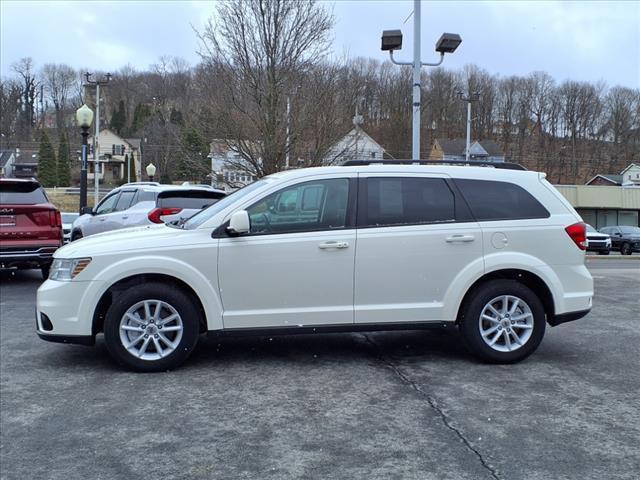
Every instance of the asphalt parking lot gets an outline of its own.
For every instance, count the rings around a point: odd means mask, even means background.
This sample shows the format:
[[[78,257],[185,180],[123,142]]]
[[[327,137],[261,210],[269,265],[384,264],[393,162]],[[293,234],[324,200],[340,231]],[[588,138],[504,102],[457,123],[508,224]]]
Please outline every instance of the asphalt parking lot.
[[[587,261],[597,284],[593,313],[581,320],[549,329],[540,349],[525,362],[510,366],[479,365],[463,350],[454,333],[432,331],[245,338],[201,341],[193,357],[178,371],[158,374],[137,374],[123,371],[110,361],[101,338],[95,348],[45,343],[34,332],[34,301],[40,277],[37,271],[0,274],[0,479],[129,479],[133,478],[194,479],[258,478],[263,479],[637,479],[640,474],[640,261],[606,258]]]

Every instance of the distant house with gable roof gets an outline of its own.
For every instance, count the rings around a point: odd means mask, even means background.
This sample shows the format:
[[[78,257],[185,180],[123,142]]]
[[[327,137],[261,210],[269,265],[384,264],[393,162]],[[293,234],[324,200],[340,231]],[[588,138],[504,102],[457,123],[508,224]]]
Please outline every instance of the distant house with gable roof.
[[[436,139],[430,152],[429,159],[433,160],[452,161],[466,161],[466,139]],[[472,142],[469,149],[469,160],[495,162],[505,162],[505,156],[499,146],[493,140],[482,140]]]

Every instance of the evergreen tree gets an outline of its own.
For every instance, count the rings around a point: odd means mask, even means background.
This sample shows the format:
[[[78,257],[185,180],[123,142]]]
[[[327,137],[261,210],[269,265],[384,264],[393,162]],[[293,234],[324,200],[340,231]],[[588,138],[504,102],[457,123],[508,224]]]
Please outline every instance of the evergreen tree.
[[[70,186],[71,182],[71,172],[69,147],[66,135],[63,132],[60,137],[57,162],[57,186]]]
[[[52,187],[57,185],[57,167],[54,149],[45,130],[43,130],[40,142],[38,157],[38,179],[42,186],[47,187]]]
[[[137,104],[135,109],[131,128],[133,133],[141,130],[144,126],[147,119],[151,114],[150,106],[143,104]]]
[[[195,180],[199,179],[208,172],[209,168],[207,165],[208,146],[206,142],[200,134],[195,128],[190,127],[183,130],[182,135],[182,146],[185,153],[177,160],[176,175],[180,180]]]
[[[115,130],[119,136],[126,125],[126,114],[124,102],[123,100],[120,100],[118,110],[113,113],[111,120],[111,128]]]

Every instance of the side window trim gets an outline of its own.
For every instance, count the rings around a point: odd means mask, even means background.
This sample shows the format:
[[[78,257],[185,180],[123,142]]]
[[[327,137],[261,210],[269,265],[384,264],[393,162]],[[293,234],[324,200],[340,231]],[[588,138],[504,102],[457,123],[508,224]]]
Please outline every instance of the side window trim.
[[[112,213],[115,211],[115,206],[117,205],[121,191],[118,191],[114,193],[106,196],[103,200],[99,202],[95,210],[97,215],[101,215],[105,214]],[[106,203],[111,197],[116,197],[116,198],[113,205],[114,207],[111,211],[102,213],[97,213],[104,203]]]

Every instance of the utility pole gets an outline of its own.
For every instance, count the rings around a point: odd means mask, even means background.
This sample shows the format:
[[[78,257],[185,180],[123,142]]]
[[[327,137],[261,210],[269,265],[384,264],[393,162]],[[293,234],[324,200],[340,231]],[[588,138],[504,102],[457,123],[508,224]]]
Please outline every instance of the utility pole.
[[[98,175],[99,159],[99,143],[100,121],[100,86],[108,84],[111,78],[111,74],[107,73],[103,79],[94,81],[90,80],[91,73],[87,72],[85,74],[86,82],[86,86],[96,85],[96,116],[94,142],[94,182],[95,186],[94,189],[94,207],[97,206],[99,198],[99,179]]]
[[[420,160],[420,128],[421,106],[421,67],[426,66],[439,66],[443,61],[445,53],[453,53],[463,40],[458,34],[444,33],[436,43],[435,50],[440,53],[440,61],[433,63],[421,62],[421,0],[414,0],[413,20],[414,34],[414,39],[413,61],[395,61],[393,54],[394,50],[400,50],[402,46],[402,32],[399,30],[391,30],[383,31],[381,49],[384,51],[389,51],[391,62],[397,65],[409,65],[413,67],[413,114],[412,137],[412,160]]]
[[[470,158],[471,131],[471,104],[474,102],[479,100],[480,94],[477,92],[470,93],[466,96],[464,96],[463,92],[459,91],[458,94],[459,97],[462,101],[467,102],[467,115],[466,138],[465,161],[469,162]]]
[[[285,165],[285,169],[289,170],[290,164],[290,95],[287,95],[286,100],[286,148]]]

